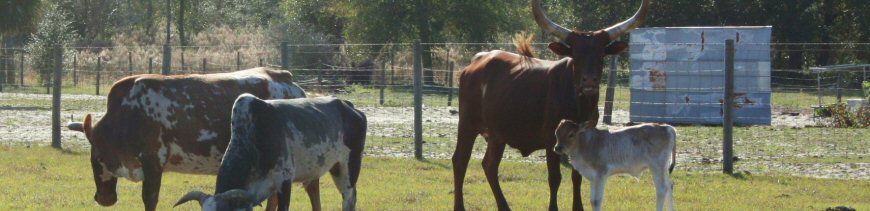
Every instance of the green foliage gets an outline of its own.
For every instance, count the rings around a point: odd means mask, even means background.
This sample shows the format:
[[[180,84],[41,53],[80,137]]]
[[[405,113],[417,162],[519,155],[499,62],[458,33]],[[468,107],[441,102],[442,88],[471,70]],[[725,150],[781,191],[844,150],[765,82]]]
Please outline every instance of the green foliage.
[[[41,1],[35,0],[0,0],[0,15],[0,27],[0,35],[12,35],[20,33],[27,33],[32,30],[39,14],[39,8],[41,4]]]
[[[77,41],[79,36],[71,29],[72,22],[67,19],[66,10],[55,4],[50,4],[46,10],[42,19],[37,27],[37,32],[31,35],[31,41],[25,46],[25,50],[30,54],[29,61],[36,71],[38,71],[39,81],[44,85],[48,85],[51,79],[50,75],[53,71],[55,63],[56,46],[66,47]]]
[[[842,103],[828,105],[824,110],[833,118],[832,125],[833,127],[842,128],[849,128],[853,127],[858,128],[865,128],[870,127],[870,107],[866,106],[860,106],[856,110],[851,110],[843,103]]]

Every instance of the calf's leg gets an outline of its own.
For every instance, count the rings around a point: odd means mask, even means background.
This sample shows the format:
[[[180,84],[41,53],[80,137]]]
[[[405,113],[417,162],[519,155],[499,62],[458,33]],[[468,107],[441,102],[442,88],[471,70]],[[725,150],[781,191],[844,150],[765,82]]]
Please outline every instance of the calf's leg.
[[[668,178],[666,165],[662,165],[658,166],[653,166],[651,169],[654,179],[656,191],[656,210],[660,211],[664,210],[664,205],[668,200],[672,200],[672,194],[668,198],[669,194],[671,185],[670,179]],[[671,206],[670,210],[673,210],[673,207]]]
[[[593,211],[601,211],[603,203],[605,187],[607,182],[607,176],[593,176],[588,178],[592,181],[591,188],[591,202],[593,206]],[[601,175],[606,175],[605,173]]]

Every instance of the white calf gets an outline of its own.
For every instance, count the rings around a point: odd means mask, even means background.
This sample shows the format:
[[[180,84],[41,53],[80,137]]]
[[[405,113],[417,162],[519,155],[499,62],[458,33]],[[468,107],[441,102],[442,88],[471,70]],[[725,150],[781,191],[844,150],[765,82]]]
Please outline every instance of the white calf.
[[[593,128],[587,128],[585,122],[579,125],[569,120],[562,120],[555,132],[557,143],[553,151],[562,155],[567,155],[572,166],[582,175],[592,182],[591,191],[592,203],[595,211],[600,211],[603,202],[604,188],[608,177],[615,174],[628,174],[638,178],[644,170],[648,168],[652,171],[656,187],[657,205],[657,210],[663,210],[663,206],[666,202],[670,210],[674,210],[673,201],[673,185],[670,175],[675,164],[676,130],[669,125],[657,124],[643,124],[614,131],[600,130]]]

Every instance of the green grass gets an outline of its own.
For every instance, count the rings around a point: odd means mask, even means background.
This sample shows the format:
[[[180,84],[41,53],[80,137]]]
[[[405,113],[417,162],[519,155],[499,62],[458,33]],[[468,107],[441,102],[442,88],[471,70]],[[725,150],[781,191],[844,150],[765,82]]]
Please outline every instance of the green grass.
[[[678,167],[674,174],[676,205],[680,210],[821,210],[828,207],[844,205],[861,210],[870,209],[870,181],[818,179],[784,176],[770,176],[743,174],[728,176],[716,173],[702,173],[681,171]],[[102,208],[93,201],[94,187],[87,152],[55,150],[47,147],[28,147],[0,145],[0,200],[0,210],[142,210],[140,183],[121,180],[118,187],[119,201],[114,207]],[[446,210],[452,208],[452,173],[450,160],[435,160],[421,161],[403,158],[365,157],[359,185],[358,207],[362,210]],[[545,165],[540,163],[506,161],[502,165],[500,176],[507,199],[514,210],[546,210],[548,198]],[[638,181],[627,177],[612,178],[608,184],[604,208],[615,210],[649,210],[655,207],[654,187],[648,173]],[[214,176],[191,175],[168,173],[163,177],[159,210],[170,210],[173,203],[186,192],[192,190],[213,191]],[[472,210],[494,210],[494,200],[478,161],[472,159],[466,179],[466,206]],[[339,209],[340,197],[328,176],[321,180],[322,204],[327,211]],[[294,185],[292,206],[294,210],[308,210],[310,205],[301,187]],[[564,210],[570,207],[569,179],[565,178],[559,193],[560,205]],[[588,181],[582,185],[584,203],[589,210]],[[172,210],[198,210],[197,203],[189,203]],[[568,174],[567,169],[563,167],[563,174]]]

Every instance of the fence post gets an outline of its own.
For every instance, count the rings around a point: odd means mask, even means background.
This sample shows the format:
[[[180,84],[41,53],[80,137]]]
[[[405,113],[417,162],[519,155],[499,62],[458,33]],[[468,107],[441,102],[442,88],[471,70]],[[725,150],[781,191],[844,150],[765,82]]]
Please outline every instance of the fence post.
[[[725,73],[725,99],[723,122],[723,173],[729,174],[733,174],[733,119],[734,97],[734,65],[735,51],[734,40],[726,40],[726,50]]]
[[[281,52],[281,68],[284,70],[289,70],[289,49],[288,42],[286,41],[282,41],[281,44],[280,48]]]
[[[316,76],[318,84],[318,86],[323,87],[323,81],[322,77],[323,69],[325,68],[323,64],[322,63],[321,59],[318,59],[318,61],[315,67]]]
[[[25,64],[24,56],[24,52],[22,52],[20,56],[20,63],[19,61],[20,69],[19,67],[20,72],[19,76],[20,80],[20,86],[24,87],[24,62]]]
[[[62,68],[63,52],[63,48],[59,45],[54,45],[55,52],[53,89],[52,100],[52,147],[60,149],[61,147],[62,149],[61,140],[60,122],[61,120],[60,114],[61,100]]]
[[[73,64],[72,68],[73,84],[75,86],[77,86],[77,66],[77,53],[75,54],[73,54]]]
[[[837,104],[842,103],[842,91],[841,80],[842,82],[841,75],[841,71],[837,71],[837,77],[836,88],[837,100]]]
[[[818,106],[821,107],[822,105],[822,97],[821,80],[821,76],[822,70],[818,70],[817,75],[817,96]]]
[[[606,92],[603,119],[603,123],[610,125],[612,124],[612,118],[613,104],[615,92],[615,83],[617,71],[618,59],[618,55],[612,55],[611,62],[611,67],[609,72]]]
[[[414,66],[414,76],[413,74],[414,82],[414,111],[415,155],[416,159],[423,159],[422,150],[422,143],[423,141],[422,132],[422,66],[421,62],[422,56],[420,40],[415,40],[413,48],[414,52],[413,56]]]
[[[152,74],[153,64],[153,58],[149,57],[148,60],[148,74]]]
[[[237,58],[236,56],[237,61],[236,66],[236,70],[241,70],[241,62],[240,53],[241,52],[237,51],[237,56],[236,54]]]
[[[100,95],[100,76],[102,59],[99,55],[97,58],[97,60],[96,75],[95,85],[96,93],[94,94],[99,95]]]
[[[169,45],[167,44],[164,45],[163,59],[162,64],[163,62],[162,69],[162,74],[164,75],[168,75],[170,74],[171,62],[171,49]]]
[[[447,106],[452,106],[452,101],[454,89],[453,91],[453,77],[454,65],[453,61],[450,61],[449,63],[448,72],[448,76],[447,80],[448,86],[448,97]]]
[[[202,64],[201,68],[202,68],[201,72],[204,74],[206,73],[207,67],[206,69],[207,64],[207,60],[206,58],[202,58]]]
[[[380,86],[380,94],[379,103],[380,105],[384,105],[384,90],[386,86],[386,72],[385,61],[382,61],[381,69]]]
[[[258,65],[259,67],[263,67],[264,65],[264,60],[263,58],[259,58]]]
[[[181,64],[181,71],[182,73],[186,73],[187,69],[186,68],[185,54],[185,50],[184,46],[181,46],[181,56],[180,60]]]
[[[393,45],[391,45],[390,52],[390,65],[391,63],[390,72],[391,70],[390,79],[390,85],[395,85],[395,80],[394,82],[395,77],[394,58],[394,50],[395,46]]]
[[[132,52],[128,52],[128,74],[131,74],[131,76],[133,71],[132,58]]]

